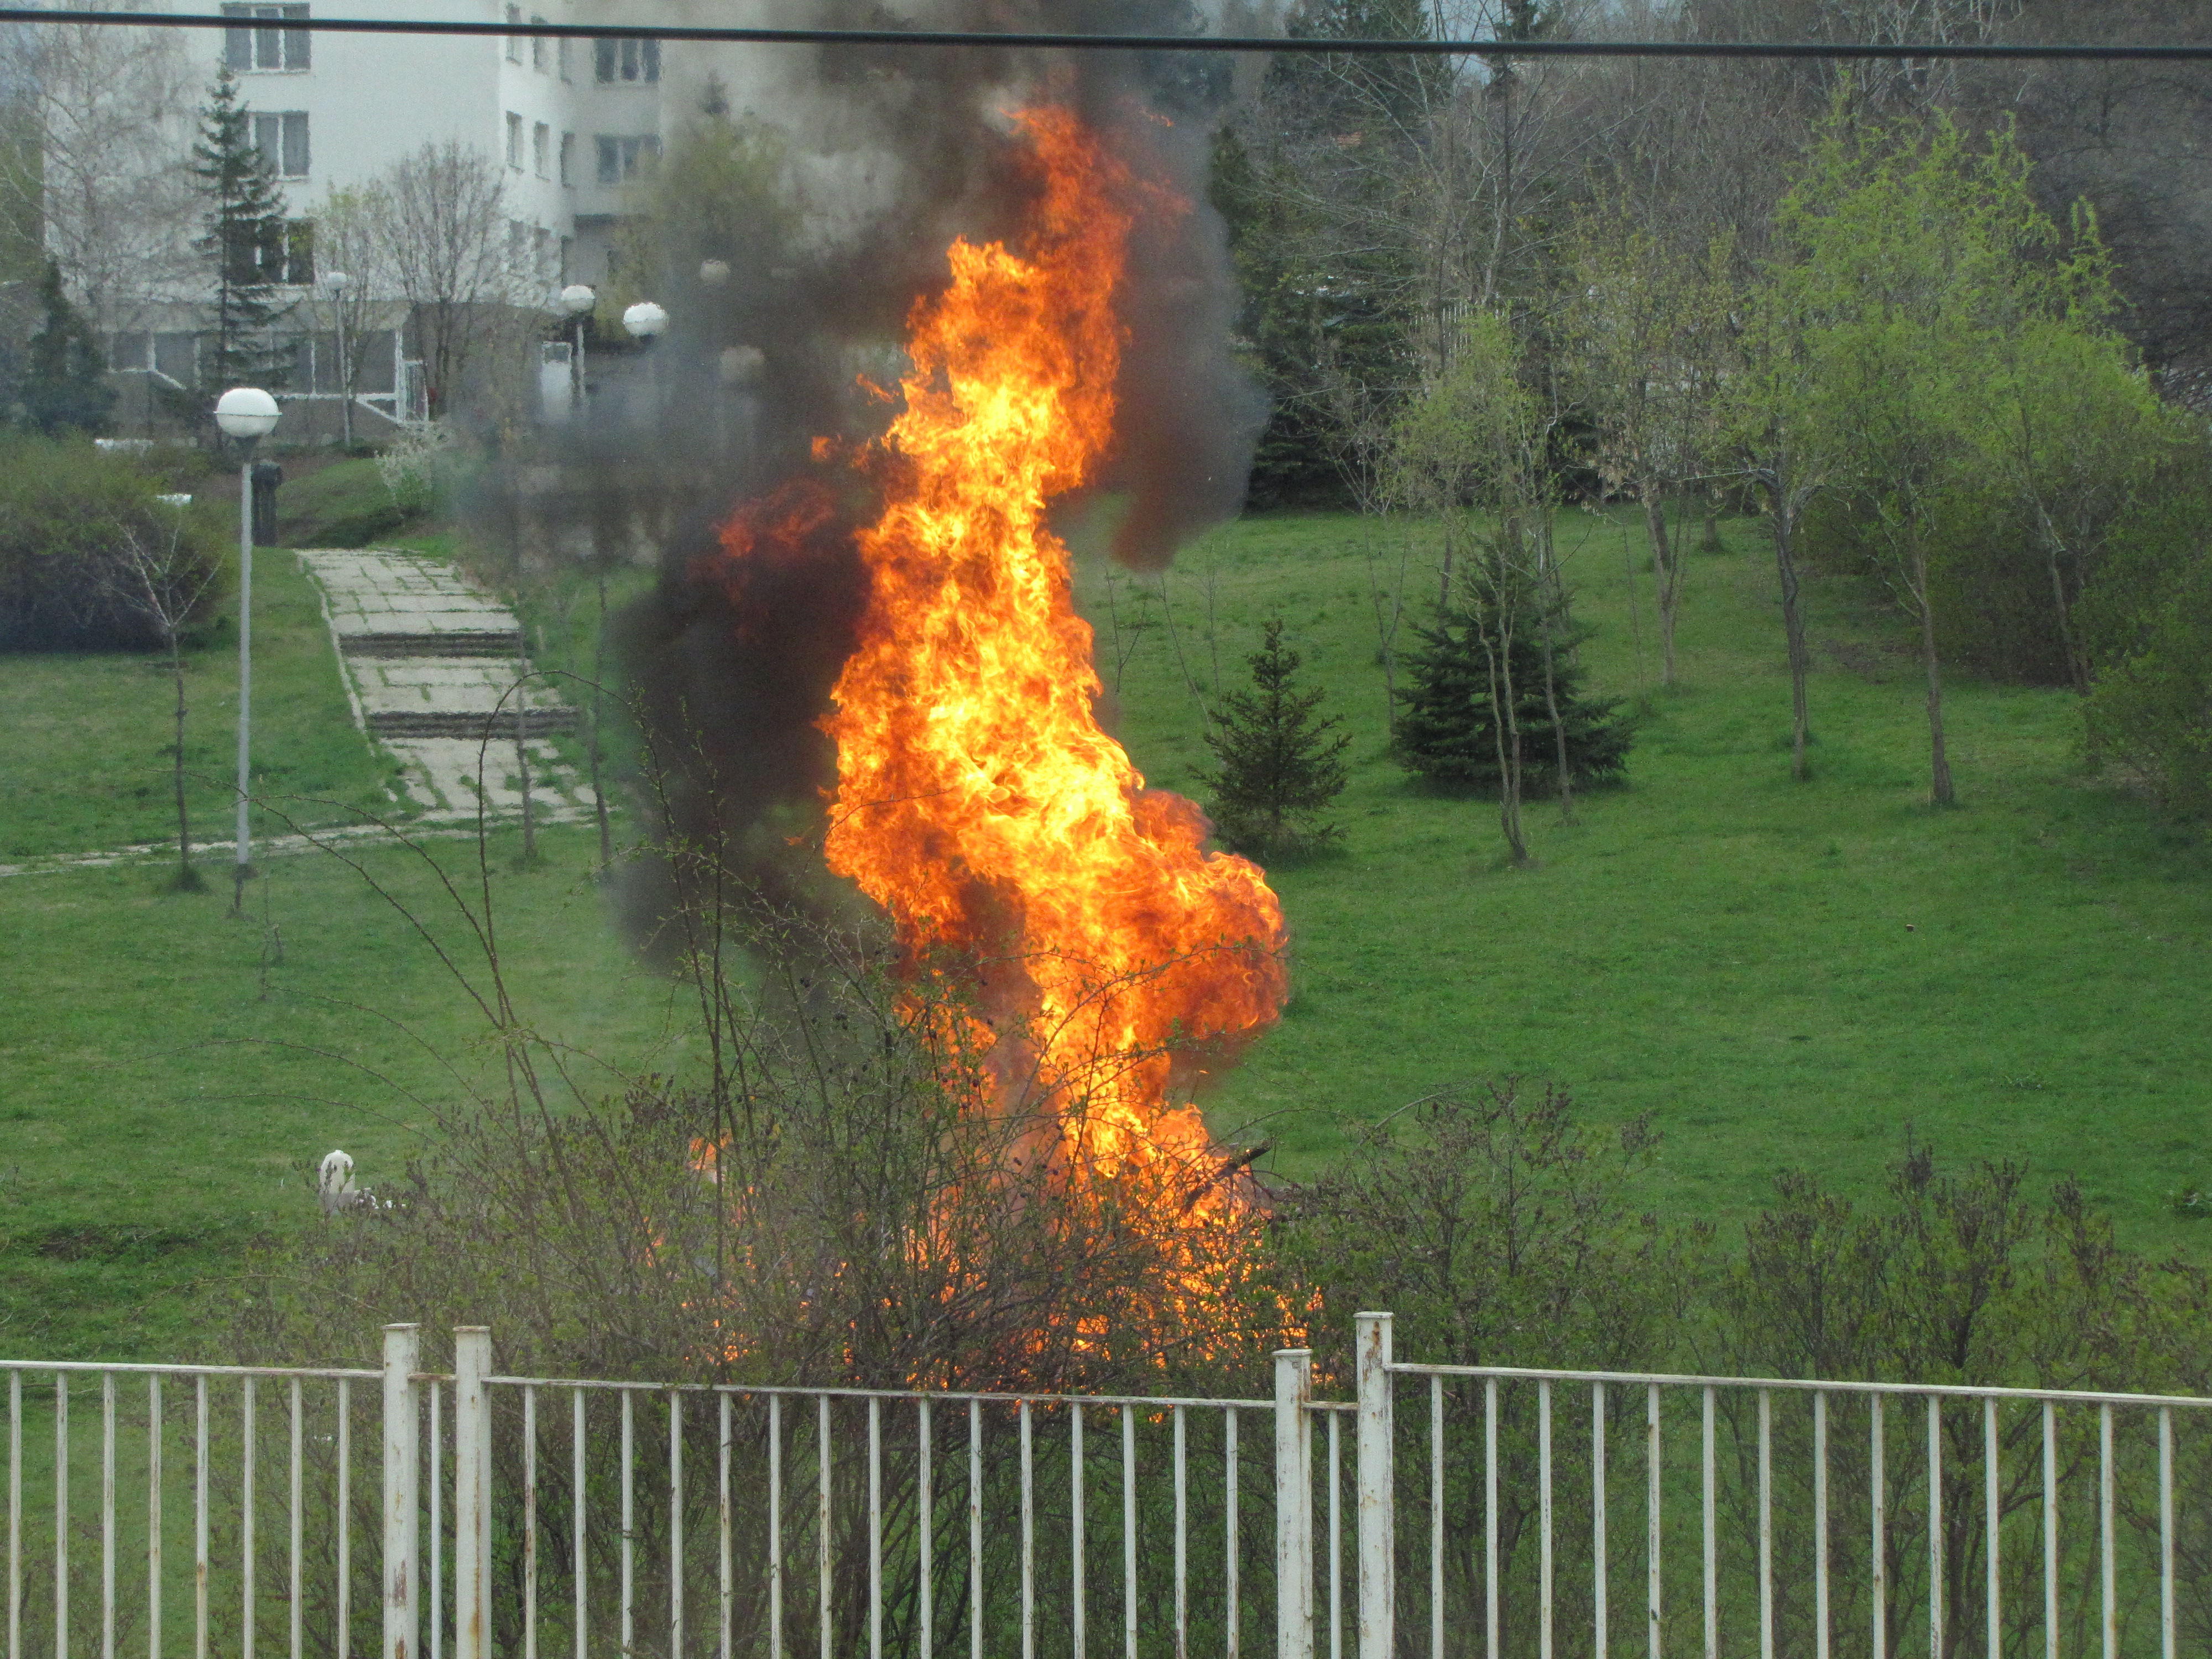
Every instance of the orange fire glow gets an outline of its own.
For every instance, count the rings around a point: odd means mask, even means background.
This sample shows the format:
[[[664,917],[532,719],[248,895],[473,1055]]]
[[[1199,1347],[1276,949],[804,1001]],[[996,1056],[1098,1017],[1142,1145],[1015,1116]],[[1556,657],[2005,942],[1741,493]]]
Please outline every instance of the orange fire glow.
[[[1188,210],[1164,191],[1145,189],[1066,112],[1048,109],[1023,116],[1043,188],[1018,247],[957,240],[950,247],[951,286],[914,308],[902,410],[866,464],[885,495],[882,515],[857,538],[873,585],[860,644],[835,688],[839,779],[827,859],[889,911],[909,956],[945,948],[991,963],[987,1010],[1026,1022],[1037,1085],[1057,1099],[1066,1158],[1108,1176],[1164,1157],[1204,1161],[1208,1140],[1197,1110],[1169,1103],[1175,1053],[1244,1038],[1273,1019],[1285,994],[1281,911],[1260,869],[1241,858],[1203,850],[1204,819],[1191,802],[1152,788],[1095,718],[1091,629],[1074,611],[1068,550],[1045,524],[1050,501],[1091,482],[1113,441],[1121,328],[1115,303],[1134,213]]]

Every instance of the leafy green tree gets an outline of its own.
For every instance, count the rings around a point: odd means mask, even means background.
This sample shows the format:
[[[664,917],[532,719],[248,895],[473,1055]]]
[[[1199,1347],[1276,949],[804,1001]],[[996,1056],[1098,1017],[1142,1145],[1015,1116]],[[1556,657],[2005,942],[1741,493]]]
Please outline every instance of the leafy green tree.
[[[106,380],[103,357],[93,330],[64,294],[58,264],[48,259],[38,287],[42,320],[26,350],[18,393],[23,425],[51,436],[73,430],[98,434],[108,430],[116,394]]]
[[[1523,777],[1554,782],[1562,753],[1575,784],[1610,781],[1622,775],[1633,736],[1632,724],[1615,700],[1586,696],[1574,648],[1588,634],[1560,622],[1512,629],[1504,618],[1529,619],[1540,605],[1529,597],[1502,606],[1484,600],[1502,577],[1489,575],[1466,585],[1463,599],[1419,631],[1423,647],[1410,655],[1397,730],[1398,745],[1408,768],[1437,784],[1490,792],[1504,789],[1519,744]],[[1543,639],[1552,639],[1548,664]]]
[[[1340,757],[1352,740],[1340,731],[1341,718],[1318,714],[1324,694],[1318,689],[1303,690],[1294,682],[1304,659],[1283,641],[1284,622],[1278,617],[1264,623],[1262,647],[1247,658],[1254,689],[1226,692],[1214,726],[1205,736],[1220,766],[1210,779],[1212,815],[1222,840],[1239,848],[1257,850],[1332,841],[1341,832],[1318,817],[1345,788],[1347,773]]]
[[[191,173],[208,204],[202,219],[204,234],[195,246],[211,263],[216,276],[214,328],[200,362],[203,392],[275,380],[283,361],[269,337],[272,324],[289,308],[277,292],[288,254],[285,201],[269,161],[254,142],[250,109],[240,100],[236,82],[227,67],[220,71],[199,113],[201,134],[193,147]]]

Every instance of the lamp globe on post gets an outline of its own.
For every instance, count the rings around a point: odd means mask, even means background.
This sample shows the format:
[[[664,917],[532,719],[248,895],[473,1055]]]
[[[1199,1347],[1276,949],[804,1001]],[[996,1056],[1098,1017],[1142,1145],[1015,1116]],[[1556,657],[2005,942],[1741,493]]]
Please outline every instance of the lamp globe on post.
[[[233,915],[242,914],[242,896],[251,860],[249,814],[252,534],[252,455],[258,441],[275,428],[281,414],[276,399],[264,389],[237,386],[221,394],[214,415],[220,430],[238,443],[241,451],[240,485],[239,676],[237,744],[237,806]]]
[[[323,285],[332,297],[337,354],[336,373],[337,388],[341,398],[342,441],[343,447],[349,451],[354,444],[351,384],[349,373],[344,299],[354,281],[344,270],[331,270],[322,277]]]
[[[663,306],[650,301],[641,301],[625,308],[622,320],[625,331],[648,348],[667,328],[670,316]],[[652,390],[656,415],[663,398],[660,382],[660,369],[658,355],[653,353],[652,360]]]

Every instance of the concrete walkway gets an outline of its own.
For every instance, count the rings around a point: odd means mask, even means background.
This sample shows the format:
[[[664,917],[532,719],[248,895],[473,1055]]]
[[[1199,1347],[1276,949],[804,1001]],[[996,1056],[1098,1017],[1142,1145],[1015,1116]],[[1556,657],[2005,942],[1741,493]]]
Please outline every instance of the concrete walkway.
[[[430,822],[476,821],[480,806],[501,818],[519,816],[522,806],[518,748],[527,753],[533,810],[560,818],[591,812],[590,788],[539,738],[573,728],[578,712],[534,671],[524,652],[520,623],[511,611],[471,586],[449,564],[417,554],[381,550],[301,551],[297,556],[320,590],[357,726],[401,759],[409,797]]]

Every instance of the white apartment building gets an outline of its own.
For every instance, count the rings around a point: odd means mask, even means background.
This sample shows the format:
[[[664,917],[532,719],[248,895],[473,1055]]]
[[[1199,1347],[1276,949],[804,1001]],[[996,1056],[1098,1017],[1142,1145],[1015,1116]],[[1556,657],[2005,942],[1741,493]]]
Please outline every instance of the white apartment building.
[[[647,38],[562,40],[518,36],[450,37],[314,33],[286,26],[326,4],[349,16],[546,24],[602,21],[606,10],[589,0],[234,0],[221,8],[239,27],[184,35],[201,87],[228,64],[286,197],[288,216],[308,226],[332,192],[364,185],[425,145],[459,142],[499,162],[504,180],[508,261],[526,293],[604,281],[626,189],[652,166],[663,142],[662,46]],[[398,307],[387,307],[349,347],[358,402],[389,420],[420,413],[422,398]],[[175,302],[112,332],[112,367],[145,381],[191,386],[198,336],[188,304]],[[338,397],[330,316],[319,313],[312,236],[295,237],[285,273],[303,346],[287,400],[318,402]]]

